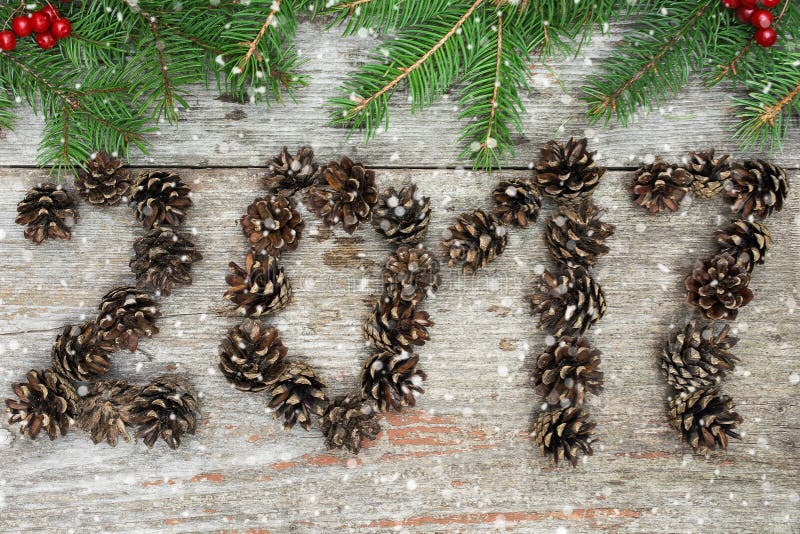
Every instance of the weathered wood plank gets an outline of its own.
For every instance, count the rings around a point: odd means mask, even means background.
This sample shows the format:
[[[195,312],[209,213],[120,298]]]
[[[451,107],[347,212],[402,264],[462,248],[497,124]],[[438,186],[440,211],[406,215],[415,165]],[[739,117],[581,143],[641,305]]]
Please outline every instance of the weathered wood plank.
[[[181,170],[194,187],[196,205],[188,222],[206,259],[197,265],[194,284],[163,300],[162,334],[142,343],[139,353],[117,355],[112,375],[142,382],[171,369],[188,374],[203,396],[204,416],[200,432],[175,454],[160,446],[149,452],[142,444],[93,447],[84,435],[31,443],[18,437],[4,422],[0,432],[0,530],[168,531],[328,531],[341,527],[363,532],[480,530],[505,527],[528,531],[571,530],[791,532],[797,524],[800,414],[797,309],[800,276],[800,209],[791,198],[786,210],[768,221],[777,239],[768,263],[754,275],[755,302],[740,314],[739,371],[724,384],[746,419],[744,439],[726,455],[703,459],[692,456],[666,423],[663,404],[666,391],[655,362],[669,323],[683,318],[681,279],[696,258],[713,250],[712,230],[727,219],[722,204],[696,204],[673,216],[648,217],[629,204],[622,173],[610,173],[596,195],[618,232],[597,272],[609,300],[609,313],[590,337],[602,351],[607,391],[588,402],[602,436],[595,455],[576,469],[554,468],[534,450],[526,431],[539,402],[528,383],[532,359],[544,343],[544,334],[535,329],[523,298],[536,271],[550,264],[541,241],[542,221],[527,231],[513,231],[506,255],[481,274],[462,276],[454,269],[444,269],[444,288],[426,305],[436,323],[432,341],[421,350],[422,364],[429,377],[418,409],[388,417],[383,435],[359,456],[325,451],[318,433],[284,432],[266,413],[264,397],[232,391],[216,370],[216,344],[235,319],[226,315],[222,297],[227,261],[243,259],[245,246],[235,220],[259,190],[259,169]],[[42,171],[0,169],[0,390],[32,367],[44,367],[58,326],[91,315],[101,295],[112,285],[133,282],[127,264],[132,242],[139,232],[126,208],[102,210],[83,205],[73,241],[32,247],[13,223],[14,207],[26,188],[43,176]],[[301,249],[285,257],[296,291],[296,303],[270,321],[281,329],[292,354],[304,355],[320,369],[334,394],[350,388],[367,353],[358,329],[377,290],[378,271],[388,249],[369,228],[349,238],[338,230],[328,235],[311,215]],[[463,171],[385,170],[378,175],[382,185],[416,180],[433,201],[431,248],[458,212],[485,205],[494,178]]]

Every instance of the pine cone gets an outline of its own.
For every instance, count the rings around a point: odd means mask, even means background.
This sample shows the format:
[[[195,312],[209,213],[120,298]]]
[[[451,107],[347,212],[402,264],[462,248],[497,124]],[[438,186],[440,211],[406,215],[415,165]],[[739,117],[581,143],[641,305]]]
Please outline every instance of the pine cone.
[[[652,214],[662,212],[667,209],[673,212],[678,210],[681,202],[687,194],[693,182],[693,175],[685,169],[668,163],[659,156],[652,164],[643,166],[635,172],[632,187],[633,199],[634,203],[646,209]]]
[[[417,368],[419,358],[416,354],[383,352],[374,354],[365,364],[361,375],[362,391],[367,397],[375,400],[381,411],[393,410],[398,411],[407,406],[415,406],[417,396],[425,392],[421,384],[426,378],[426,374]]]
[[[373,402],[364,400],[360,392],[353,392],[346,395],[338,396],[329,404],[320,421],[321,430],[325,438],[325,444],[328,449],[337,449],[346,448],[353,453],[357,454],[361,450],[362,442],[375,440],[381,429],[377,419],[378,413]]]
[[[541,195],[538,188],[528,179],[514,179],[500,180],[493,193],[493,197],[495,201],[494,215],[507,226],[513,224],[522,228],[527,228],[530,222],[535,222],[538,218],[541,206]]]
[[[411,351],[414,346],[420,346],[430,339],[428,328],[434,325],[427,312],[417,310],[415,304],[404,300],[398,296],[384,294],[363,324],[363,332],[365,338],[375,349],[392,352]]]
[[[545,241],[551,254],[554,259],[571,267],[578,266],[590,266],[595,264],[599,256],[608,253],[609,249],[605,244],[605,240],[614,234],[615,228],[612,224],[601,222],[602,212],[592,202],[586,202],[575,208],[568,206],[561,206],[553,215],[547,225],[545,232]]]
[[[694,176],[691,186],[694,193],[699,196],[705,198],[712,198],[722,191],[726,182],[730,179],[731,173],[731,164],[729,155],[725,155],[718,158],[714,157],[714,148],[707,151],[689,153],[689,160],[685,168]]]
[[[111,367],[111,353],[114,349],[113,343],[101,339],[94,321],[87,321],[74,325],[67,325],[56,339],[51,351],[51,365],[56,372],[73,380],[85,382],[93,380],[109,371]]]
[[[127,443],[130,439],[126,426],[130,421],[132,408],[134,399],[141,393],[142,388],[117,380],[94,382],[88,386],[88,393],[79,400],[79,408],[78,427],[90,433],[92,441],[96,444],[105,441],[114,448],[121,436]]]
[[[169,226],[175,228],[183,222],[192,203],[190,189],[177,174],[164,171],[142,172],[136,179],[131,189],[131,200],[136,218],[141,222],[146,230]]]
[[[293,251],[297,248],[304,224],[303,218],[295,208],[294,202],[290,198],[276,195],[272,195],[266,198],[257,198],[247,209],[246,214],[241,217],[240,221],[243,233],[248,239],[250,245],[256,253],[278,256],[285,250]]]
[[[731,398],[721,394],[718,387],[699,390],[691,393],[681,392],[670,401],[668,413],[672,426],[681,432],[684,438],[698,454],[703,454],[714,449],[726,450],[728,446],[728,437],[740,439],[740,435],[736,431],[736,427],[743,419],[734,411],[735,405]]]
[[[101,340],[112,343],[117,347],[122,347],[132,352],[137,351],[139,337],[151,337],[159,332],[154,323],[161,315],[156,304],[148,294],[139,291],[134,287],[117,287],[108,292],[104,297],[99,307],[99,314],[96,320],[98,335]]]
[[[78,169],[75,183],[80,195],[88,199],[91,204],[98,205],[117,205],[129,193],[131,186],[130,171],[122,168],[123,162],[103,150],[94,154],[84,165],[84,169]]]
[[[331,227],[341,223],[348,234],[352,234],[358,227],[360,223],[370,221],[372,217],[372,210],[378,201],[378,192],[375,186],[375,172],[367,169],[360,163],[355,163],[346,156],[342,156],[339,162],[333,161],[320,169],[320,176],[316,184],[311,187],[308,192],[308,203],[312,211],[322,218],[325,225]]]
[[[400,246],[396,251],[388,256],[382,272],[385,293],[398,296],[402,300],[417,304],[426,298],[429,291],[433,292],[437,291],[441,281],[439,274],[439,262],[429,251],[420,246],[411,248],[406,246]]]
[[[722,253],[706,260],[698,260],[693,271],[685,280],[685,284],[687,291],[687,303],[698,308],[703,319],[717,320],[722,319],[733,320],[737,317],[739,308],[749,303],[753,299],[753,294],[749,287],[750,275],[745,266],[738,264],[735,257],[729,254]]]
[[[241,268],[234,262],[229,263],[229,273],[226,277],[226,282],[230,286],[224,296],[237,306],[236,312],[249,317],[256,318],[279,311],[286,307],[292,300],[292,290],[282,264],[278,258],[271,256],[256,259],[254,252],[249,252],[246,258],[245,267]]]
[[[268,407],[272,409],[274,417],[284,419],[284,429],[289,430],[296,424],[308,431],[311,426],[311,414],[322,416],[325,410],[326,398],[325,394],[322,390],[326,387],[319,379],[311,366],[302,362],[290,362],[272,383],[271,398]]]
[[[533,315],[540,314],[539,327],[547,330],[557,338],[566,335],[582,334],[604,315],[606,310],[605,296],[601,287],[583,267],[572,269],[565,269],[563,274],[555,275],[545,271],[541,278],[535,293],[529,296]]]
[[[600,351],[591,347],[587,338],[563,336],[558,342],[550,346],[538,357],[533,379],[538,394],[542,395],[549,405],[564,407],[574,406],[583,407],[586,392],[598,395],[603,390],[603,373],[598,370],[600,363]]]
[[[20,423],[20,433],[32,439],[36,439],[43,428],[52,440],[61,435],[66,435],[74,422],[77,414],[78,395],[71,383],[64,377],[49,369],[40,371],[32,370],[27,373],[27,382],[13,384],[13,390],[19,399],[6,399],[6,404],[9,415],[9,424]]]
[[[744,219],[753,214],[762,220],[773,213],[781,210],[789,188],[787,172],[782,168],[762,160],[749,160],[741,164],[734,164],[731,174],[731,180],[726,184],[724,193],[732,203],[732,211],[739,213]]]
[[[155,228],[134,242],[134,255],[130,261],[130,266],[137,278],[137,286],[141,289],[151,289],[158,295],[170,295],[176,284],[192,284],[191,269],[192,264],[202,259],[202,255],[197,251],[194,244],[182,234],[167,228]]]
[[[171,449],[177,449],[184,434],[195,434],[199,412],[199,405],[191,385],[182,377],[171,375],[163,375],[152,381],[138,393],[132,403],[130,411],[130,423],[137,426],[136,436],[142,440],[151,449],[160,436]]]
[[[591,444],[595,440],[594,433],[595,423],[589,419],[589,414],[577,406],[573,406],[540,413],[534,425],[533,432],[537,444],[544,455],[551,456],[556,466],[561,459],[567,459],[575,468],[581,452],[587,455],[593,455]]]
[[[430,198],[417,191],[416,183],[403,188],[398,192],[392,187],[385,190],[381,196],[372,221],[376,231],[386,239],[391,245],[412,245],[420,243],[426,236],[430,219]]]
[[[736,258],[737,263],[745,266],[751,273],[755,265],[764,263],[767,251],[772,246],[772,237],[768,228],[764,224],[742,220],[735,220],[727,227],[716,230],[716,238],[721,248],[720,252],[730,254]]]
[[[463,262],[462,273],[469,269],[474,273],[479,268],[485,267],[503,253],[507,244],[507,227],[493,215],[489,214],[482,210],[476,210],[471,213],[462,213],[458,218],[456,224],[448,228],[441,245],[447,252],[450,268],[459,262]]]
[[[301,146],[294,157],[289,153],[287,147],[284,147],[280,154],[269,163],[269,169],[265,179],[265,186],[275,194],[285,196],[290,196],[300,190],[310,187],[317,180],[318,166],[314,161],[314,153],[312,148],[308,146]]]
[[[260,321],[250,320],[245,321],[231,329],[221,343],[219,350],[219,368],[226,379],[238,389],[244,391],[258,392],[267,388],[270,381],[275,379],[278,373],[282,371],[283,363],[288,350],[282,343],[277,328],[270,326],[266,326]]]
[[[717,385],[725,376],[727,372],[733,370],[737,358],[728,351],[739,341],[734,337],[728,337],[729,325],[724,325],[715,336],[713,324],[697,325],[695,321],[690,321],[682,331],[673,332],[663,350],[661,366],[667,380],[675,389],[683,391],[692,391]]]
[[[587,139],[576,140],[572,137],[565,145],[551,140],[541,150],[540,158],[536,166],[537,174],[534,180],[539,187],[541,191],[557,200],[565,202],[579,202],[591,195],[606,171],[604,167],[597,166],[594,158],[595,152],[587,152]]]
[[[15,222],[26,227],[24,231],[24,237],[39,245],[46,239],[53,239],[57,238],[67,240],[71,239],[71,231],[70,227],[79,217],[74,199],[64,190],[52,183],[37,185],[27,192],[25,198],[17,204],[17,214]]]

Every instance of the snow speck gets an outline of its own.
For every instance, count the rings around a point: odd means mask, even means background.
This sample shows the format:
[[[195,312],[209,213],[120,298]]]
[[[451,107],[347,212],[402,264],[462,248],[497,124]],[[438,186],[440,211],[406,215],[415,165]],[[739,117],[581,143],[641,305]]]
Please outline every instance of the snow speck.
[[[800,375],[796,372],[792,372],[789,376],[789,383],[792,385],[796,385],[800,384]]]
[[[498,375],[502,377],[504,377],[508,376],[509,372],[509,370],[507,366],[503,365],[499,365],[497,368]]]
[[[637,225],[636,223],[635,229],[637,233],[644,233],[646,230],[646,225],[643,223],[638,223]]]
[[[407,489],[410,491],[414,491],[417,487],[417,482],[413,479],[409,479],[406,484]]]
[[[13,439],[13,435],[9,430],[5,429],[0,429],[0,449],[8,447],[12,443]]]
[[[659,263],[657,266],[660,271],[664,273],[669,273],[670,271],[669,267],[666,266],[666,265]]]

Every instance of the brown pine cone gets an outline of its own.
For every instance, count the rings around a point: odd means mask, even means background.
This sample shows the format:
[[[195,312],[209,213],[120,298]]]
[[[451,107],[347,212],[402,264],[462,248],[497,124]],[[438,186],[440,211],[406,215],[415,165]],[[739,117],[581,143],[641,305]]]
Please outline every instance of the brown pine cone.
[[[728,336],[729,325],[725,325],[715,334],[715,327],[713,323],[705,325],[697,325],[695,321],[689,321],[682,331],[673,332],[663,350],[661,366],[667,380],[675,389],[683,391],[692,391],[718,385],[728,372],[732,371],[738,358],[728,351],[738,342],[737,338]]]
[[[586,393],[597,395],[603,390],[603,374],[599,369],[601,351],[591,347],[587,338],[563,336],[554,344],[550,346],[538,357],[533,377],[533,381],[538,394],[542,395],[549,405],[564,407],[574,406],[583,407]]]
[[[317,180],[318,166],[314,161],[314,152],[310,146],[301,146],[293,157],[289,152],[287,147],[283,147],[281,153],[269,162],[268,171],[264,180],[267,188],[274,194],[285,196],[290,196],[303,189],[310,187]]]
[[[614,234],[615,226],[601,221],[603,212],[589,200],[578,207],[566,206],[561,206],[552,216],[547,225],[544,236],[547,247],[554,259],[571,267],[578,266],[583,266],[587,267],[595,264],[599,256],[608,253],[609,247],[605,244],[605,240]]]
[[[673,212],[678,210],[681,202],[687,194],[694,180],[693,175],[685,169],[668,163],[660,155],[652,164],[643,166],[635,172],[632,185],[632,193],[634,203],[646,209],[652,214],[660,213],[667,209]]]
[[[594,431],[596,423],[589,419],[589,414],[577,406],[570,406],[541,413],[534,424],[533,433],[536,442],[545,456],[551,456],[556,466],[560,460],[565,459],[575,467],[581,454],[592,455],[593,451],[591,445],[595,440]]]
[[[555,275],[545,270],[534,293],[528,297],[533,315],[540,315],[539,327],[547,330],[557,338],[566,335],[582,334],[604,315],[606,310],[605,296],[601,287],[583,267],[572,269],[565,269],[562,274]]]
[[[199,413],[199,404],[191,385],[182,377],[174,375],[163,375],[152,381],[137,394],[132,403],[130,410],[130,423],[137,426],[136,437],[142,439],[147,447],[152,448],[159,437],[172,449],[177,449],[184,434],[192,434],[196,432]]]
[[[25,238],[38,245],[47,239],[61,239],[68,240],[72,237],[70,227],[79,217],[74,199],[64,190],[52,183],[37,185],[27,192],[25,198],[17,204],[17,214],[15,222],[26,227],[24,231]]]
[[[48,434],[51,440],[67,434],[77,415],[77,408],[78,396],[76,390],[66,378],[51,370],[47,369],[42,371],[32,370],[27,373],[27,382],[15,383],[12,387],[18,399],[6,399],[5,403],[9,414],[9,424],[20,424],[19,430],[21,434],[35,440],[42,429]]]
[[[229,273],[226,277],[226,282],[230,286],[225,294],[225,298],[237,306],[236,312],[255,319],[282,310],[292,301],[292,290],[282,264],[278,258],[273,256],[267,256],[257,259],[252,251],[247,254],[244,269],[232,261],[229,265]]]
[[[265,325],[261,321],[253,320],[247,320],[231,329],[221,343],[219,350],[219,368],[226,379],[238,389],[242,391],[258,392],[267,389],[269,382],[277,378],[277,374],[282,371],[288,350],[282,343],[278,330],[274,327]]]
[[[422,383],[426,378],[426,374],[417,368],[419,358],[416,354],[405,353],[397,354],[389,352],[374,353],[365,364],[361,375],[362,391],[367,397],[375,400],[380,410],[385,411],[391,410],[400,411],[407,406],[415,406],[417,396],[423,393]]]
[[[192,203],[190,187],[182,181],[181,177],[176,174],[164,171],[152,171],[140,173],[132,185],[130,202],[133,206],[135,215],[146,230],[170,226],[176,228],[183,222]]]
[[[595,152],[588,152],[586,138],[578,140],[571,138],[565,145],[553,140],[549,141],[541,151],[540,158],[536,166],[537,173],[534,180],[542,192],[555,199],[562,202],[579,202],[591,195],[605,173],[606,169],[597,165],[594,159]]]
[[[105,441],[112,447],[116,446],[120,437],[127,442],[131,440],[126,427],[130,421],[132,408],[134,399],[141,393],[142,388],[120,380],[110,380],[94,382],[88,386],[88,393],[79,400],[79,414],[77,424],[83,430],[90,433],[92,441],[96,444]]]
[[[446,231],[442,245],[449,260],[448,265],[452,267],[459,262],[463,262],[462,273],[469,269],[473,272],[485,267],[503,253],[507,244],[507,227],[493,215],[481,210],[476,210],[471,213],[463,213],[458,217],[457,222]]]
[[[366,340],[374,347],[379,350],[399,353],[403,351],[410,351],[416,346],[424,345],[430,338],[428,328],[434,325],[427,312],[417,310],[415,304],[404,300],[398,296],[384,294],[375,306],[372,313],[368,317],[363,324],[363,333]]]
[[[148,294],[141,292],[134,287],[117,287],[108,292],[103,298],[99,307],[99,314],[96,320],[98,335],[101,340],[112,343],[116,347],[125,348],[131,352],[137,351],[139,337],[151,337],[159,332],[155,322],[161,315],[156,304]]]
[[[382,272],[385,293],[398,296],[402,300],[417,304],[426,298],[429,292],[436,292],[441,282],[439,274],[439,263],[435,256],[421,246],[415,247],[400,246],[396,251],[388,256]]]
[[[426,236],[430,219],[430,198],[417,191],[416,183],[402,188],[398,193],[392,186],[385,190],[381,196],[372,221],[375,230],[391,244],[396,245],[412,245],[420,243]]]
[[[730,180],[725,186],[724,194],[732,204],[731,210],[740,214],[743,218],[747,218],[752,214],[761,219],[765,218],[773,213],[781,210],[789,188],[789,184],[786,171],[780,167],[762,160],[749,160],[741,164],[734,164]]]
[[[772,237],[768,228],[764,224],[742,220],[735,220],[727,227],[716,230],[716,239],[721,248],[719,252],[729,254],[735,257],[738,263],[746,266],[748,270],[752,272],[755,265],[764,263],[768,250],[772,244]]]
[[[291,251],[297,248],[305,222],[297,210],[291,198],[277,195],[272,195],[266,198],[257,198],[247,209],[247,213],[240,218],[242,230],[253,250],[258,254],[266,254],[278,257],[285,249]]]
[[[101,340],[94,321],[86,321],[75,325],[66,325],[62,331],[57,337],[51,351],[51,363],[53,370],[62,375],[76,381],[84,382],[93,380],[109,371],[111,367],[111,354],[114,349],[113,342]]]
[[[698,454],[703,454],[714,449],[726,450],[728,446],[728,438],[742,439],[736,429],[737,425],[742,422],[742,418],[734,411],[735,405],[731,398],[720,394],[719,387],[702,389],[691,393],[683,392],[676,395],[669,403],[668,416],[673,427],[681,432],[684,438]]]
[[[353,392],[346,395],[339,396],[332,400],[325,411],[320,421],[320,427],[325,439],[325,444],[328,449],[338,449],[345,448],[356,454],[360,451],[363,441],[371,441],[375,439],[381,430],[378,420],[378,412],[373,402],[365,400],[359,392]]]
[[[75,184],[81,196],[87,198],[92,205],[117,205],[129,193],[131,186],[130,172],[122,167],[122,161],[103,150],[93,154],[91,158],[85,162],[82,169],[78,169]]]
[[[202,259],[202,255],[197,251],[194,244],[182,234],[167,228],[155,228],[134,242],[134,255],[130,261],[130,267],[136,276],[138,288],[145,290],[149,289],[155,291],[157,295],[170,295],[175,286],[179,284],[192,284],[191,270],[192,264]]]
[[[693,191],[697,196],[705,198],[711,198],[715,196],[723,190],[726,183],[730,179],[731,173],[731,164],[729,155],[725,155],[718,158],[714,157],[714,148],[707,151],[695,152],[689,152],[689,160],[685,167],[693,176],[691,187]]]
[[[750,275],[746,267],[737,263],[736,258],[729,254],[722,253],[706,260],[698,260],[692,273],[686,277],[685,284],[687,291],[687,303],[698,308],[702,317],[708,320],[717,320],[722,319],[733,320],[737,317],[739,308],[749,303],[753,299],[753,294],[749,287]]]
[[[296,423],[306,430],[310,430],[311,424],[311,415],[323,416],[327,399],[325,394],[322,390],[326,387],[319,379],[311,366],[302,362],[292,362],[285,366],[283,370],[271,384],[271,399],[267,407],[273,410],[274,417],[284,419],[284,429],[289,431]]]
[[[527,228],[529,223],[537,220],[541,206],[541,195],[538,188],[529,179],[519,179],[515,178],[500,181],[493,192],[495,206],[493,211],[497,218],[506,225],[513,224],[522,228]]]
[[[308,190],[308,202],[310,209],[323,219],[324,224],[329,227],[342,223],[344,230],[351,235],[362,222],[369,222],[372,217],[372,210],[378,202],[378,192],[375,186],[375,172],[364,167],[362,163],[355,163],[346,156],[342,156],[339,162],[333,161],[320,169],[319,180]]]

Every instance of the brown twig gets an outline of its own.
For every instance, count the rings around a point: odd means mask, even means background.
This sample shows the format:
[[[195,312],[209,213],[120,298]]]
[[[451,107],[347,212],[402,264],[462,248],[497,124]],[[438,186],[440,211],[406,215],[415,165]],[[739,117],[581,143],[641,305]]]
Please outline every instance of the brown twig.
[[[270,12],[255,39],[249,43],[248,50],[239,63],[238,68],[243,71],[246,64],[256,51],[259,43],[260,43],[266,33],[267,29],[271,26],[273,21],[279,10],[282,0],[275,0],[273,7]]]
[[[774,127],[775,119],[778,115],[782,113],[784,107],[788,105],[796,98],[800,95],[800,83],[798,83],[787,95],[775,104],[771,106],[767,106],[763,108],[763,112],[759,116],[759,120],[763,123],[769,124],[772,127]]]
[[[490,117],[489,117],[487,133],[485,140],[481,145],[485,148],[491,138],[496,115],[496,109],[500,85],[499,80],[502,62],[503,26],[503,15],[501,10],[498,15],[497,45],[495,79],[494,89],[491,101]]]

